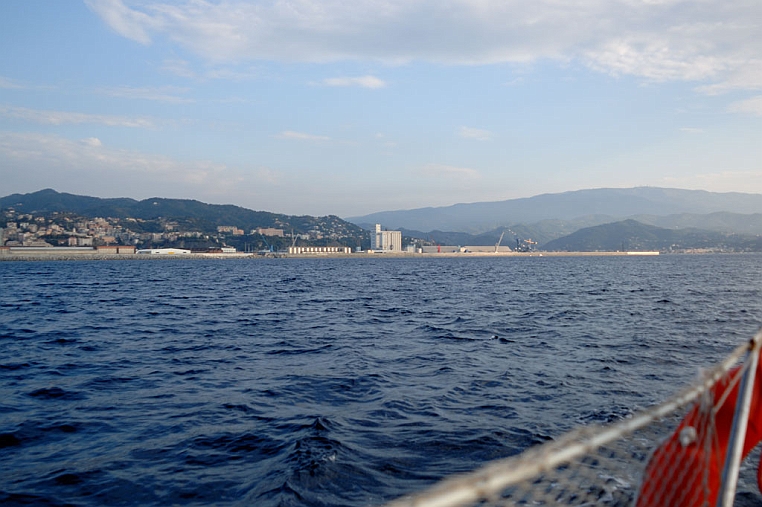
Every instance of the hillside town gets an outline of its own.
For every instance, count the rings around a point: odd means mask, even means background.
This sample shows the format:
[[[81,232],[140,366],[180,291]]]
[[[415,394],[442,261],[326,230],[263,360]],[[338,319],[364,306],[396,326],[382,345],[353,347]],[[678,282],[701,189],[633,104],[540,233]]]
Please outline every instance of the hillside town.
[[[166,247],[183,248],[194,251],[246,251],[263,250],[272,251],[281,250],[289,246],[345,246],[348,232],[327,222],[319,223],[311,229],[301,232],[273,227],[259,227],[247,230],[234,225],[218,225],[212,230],[190,230],[175,220],[164,219],[146,220],[135,218],[85,218],[72,213],[55,212],[44,214],[19,213],[10,208],[3,211],[0,221],[0,246],[40,248],[57,247],[96,247],[119,246],[132,247],[136,250]]]
[[[401,231],[389,231],[376,224],[374,232],[365,231],[361,239],[341,221],[326,217],[317,219],[305,232],[276,227],[257,227],[247,230],[235,225],[219,225],[205,230],[191,229],[180,219],[153,219],[101,217],[88,218],[69,212],[28,213],[6,208],[0,213],[0,253],[31,254],[49,253],[64,254],[82,253],[117,254],[240,254],[281,255],[347,254],[359,252],[415,252],[422,253],[421,248],[410,244],[403,250]]]
[[[201,232],[179,232],[173,230],[174,224],[169,222],[165,224],[165,232],[137,232],[130,227],[131,222],[137,224],[137,219],[128,219],[124,220],[99,218],[86,219],[56,212],[47,217],[28,214],[17,214],[11,209],[4,212],[5,226],[0,232],[3,246],[45,247],[54,246],[74,246],[129,245],[137,245],[157,241],[175,241],[182,237],[202,238]]]

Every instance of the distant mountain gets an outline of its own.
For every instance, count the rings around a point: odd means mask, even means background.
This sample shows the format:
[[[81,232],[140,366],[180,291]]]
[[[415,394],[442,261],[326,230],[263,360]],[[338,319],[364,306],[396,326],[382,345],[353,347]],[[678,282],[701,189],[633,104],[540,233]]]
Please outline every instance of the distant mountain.
[[[624,221],[606,224],[582,229],[564,237],[549,242],[542,246],[542,250],[549,251],[669,251],[689,249],[723,249],[731,251],[762,251],[762,238],[758,236],[733,234],[697,229],[666,229],[629,219]]]
[[[569,235],[579,230],[600,225],[621,222],[606,216],[595,215],[569,221],[559,220],[545,220],[531,224],[514,224],[478,234],[435,230],[426,232],[402,228],[403,236],[427,241],[443,245],[477,246],[494,245],[499,239],[504,232],[502,246],[514,247],[517,239],[521,240],[530,239],[539,244],[540,248],[552,241]],[[662,217],[651,215],[636,215],[633,219],[645,225],[650,225],[673,230],[677,229],[684,230],[689,229],[720,233],[710,237],[724,239],[733,235],[743,236],[748,235],[762,235],[762,214],[740,214],[720,212],[705,215],[693,214],[670,215]],[[366,229],[370,229],[370,224],[363,224]]]
[[[256,211],[233,205],[220,205],[208,204],[194,200],[152,198],[139,201],[128,198],[101,198],[60,193],[50,188],[36,192],[27,194],[15,194],[0,198],[0,209],[13,208],[19,213],[44,214],[68,212],[88,218],[100,217],[107,218],[132,218],[149,221],[163,219],[176,221],[182,225],[203,231],[216,231],[216,227],[231,225],[247,231],[260,227],[270,227],[283,229],[289,233],[291,229],[300,234],[315,230],[327,233],[331,231],[341,237],[350,237],[363,238],[366,234],[360,227],[334,216],[321,217],[285,215],[262,211]]]
[[[379,212],[359,217],[351,217],[346,220],[359,225],[380,223],[391,230],[401,228],[423,231],[439,230],[477,234],[517,224],[532,224],[548,220],[571,221],[591,218],[599,224],[642,215],[661,216],[688,214],[698,215],[722,212],[740,214],[762,214],[762,194],[716,193],[698,190],[688,190],[648,187],[623,189],[591,189],[502,201],[452,205],[444,207]]]
[[[743,214],[724,212],[716,212],[708,214],[695,214],[685,213],[677,215],[662,216],[646,215],[639,215],[632,218],[642,223],[665,228],[694,228],[721,232],[741,234],[762,235],[762,213]]]

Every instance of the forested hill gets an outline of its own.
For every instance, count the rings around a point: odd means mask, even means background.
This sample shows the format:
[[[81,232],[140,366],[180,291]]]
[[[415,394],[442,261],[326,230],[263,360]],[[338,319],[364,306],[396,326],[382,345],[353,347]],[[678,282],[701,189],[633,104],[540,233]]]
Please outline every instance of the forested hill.
[[[253,210],[233,205],[221,205],[209,204],[194,200],[152,198],[138,201],[130,198],[101,198],[62,193],[49,189],[27,194],[15,194],[0,198],[0,209],[13,208],[16,212],[43,215],[55,212],[62,213],[72,213],[88,218],[100,217],[127,218],[150,221],[161,219],[177,221],[180,225],[204,231],[215,232],[218,226],[234,226],[247,231],[260,227],[271,227],[302,234],[315,230],[338,237],[362,237],[366,234],[361,228],[336,216],[317,217],[309,216],[296,216]]]

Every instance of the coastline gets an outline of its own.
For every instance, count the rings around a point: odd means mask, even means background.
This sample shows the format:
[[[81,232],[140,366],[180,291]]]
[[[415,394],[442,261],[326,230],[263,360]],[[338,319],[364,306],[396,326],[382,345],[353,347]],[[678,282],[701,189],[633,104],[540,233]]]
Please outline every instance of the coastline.
[[[614,256],[629,257],[655,256],[663,255],[659,252],[464,252],[430,253],[369,253],[365,252],[348,254],[342,253],[329,253],[297,254],[277,253],[264,255],[248,253],[208,254],[204,253],[175,255],[121,254],[78,253],[44,252],[16,252],[0,255],[0,262],[7,261],[90,261],[94,260],[105,261],[117,260],[121,261],[134,260],[197,260],[214,259],[218,260],[249,259],[322,259],[328,258],[337,259],[412,259],[461,258],[465,259],[498,257],[507,258],[550,257],[610,257]]]

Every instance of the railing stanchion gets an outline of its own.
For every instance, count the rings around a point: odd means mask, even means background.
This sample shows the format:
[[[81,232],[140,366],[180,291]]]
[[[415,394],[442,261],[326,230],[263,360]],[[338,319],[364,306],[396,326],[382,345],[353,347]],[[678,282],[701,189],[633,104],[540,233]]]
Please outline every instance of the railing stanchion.
[[[717,499],[717,507],[732,507],[734,501],[742,457],[751,404],[755,383],[755,378],[759,360],[760,342],[762,342],[762,331],[752,340],[738,394],[728,449],[725,459],[721,482],[721,489]]]

